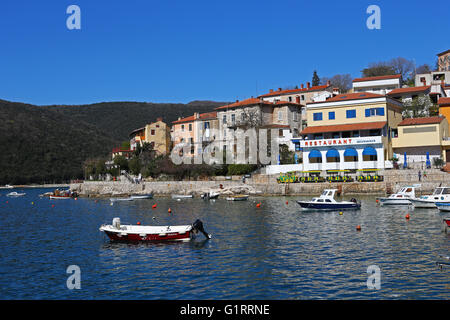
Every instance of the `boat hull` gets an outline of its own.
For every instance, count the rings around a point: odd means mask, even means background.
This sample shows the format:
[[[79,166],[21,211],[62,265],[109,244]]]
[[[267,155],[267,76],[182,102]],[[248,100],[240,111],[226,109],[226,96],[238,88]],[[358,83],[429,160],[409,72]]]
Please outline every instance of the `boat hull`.
[[[437,208],[441,211],[448,212],[450,212],[450,203],[446,203],[438,202],[435,204]]]
[[[231,201],[243,201],[248,200],[248,196],[246,197],[227,197],[226,200]]]
[[[298,204],[305,210],[318,210],[329,211],[350,210],[356,210],[360,209],[361,205],[357,203],[322,203],[303,201],[297,201]]]
[[[186,199],[193,198],[193,195],[172,195],[172,198],[175,199]]]
[[[169,232],[165,234],[149,234],[143,235],[143,234],[120,232],[116,232],[104,230],[105,234],[107,235],[110,240],[115,241],[138,242],[143,241],[147,242],[170,241],[189,241],[191,238],[191,231],[186,231],[185,233],[173,232]]]
[[[379,199],[381,205],[411,205],[411,201],[408,199],[404,199],[386,198],[378,198],[378,201]]]
[[[415,199],[411,199],[410,201],[414,206],[416,208],[434,208],[436,209],[435,201],[431,200]]]
[[[129,197],[132,199],[152,199],[153,197],[153,195],[135,195],[133,196]]]
[[[50,195],[49,198],[52,199],[56,199],[56,200],[60,199],[62,200],[66,199],[70,199],[73,197],[67,196],[54,196]]]

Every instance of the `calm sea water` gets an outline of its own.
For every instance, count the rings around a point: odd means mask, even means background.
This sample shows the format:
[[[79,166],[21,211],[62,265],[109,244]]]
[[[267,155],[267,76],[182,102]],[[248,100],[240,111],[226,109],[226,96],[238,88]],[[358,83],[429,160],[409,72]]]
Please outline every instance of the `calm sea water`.
[[[7,299],[446,299],[450,299],[450,266],[445,266],[442,270],[435,265],[439,255],[450,255],[450,236],[441,231],[442,214],[438,210],[384,207],[376,206],[375,197],[363,197],[361,211],[340,213],[301,212],[294,200],[307,197],[255,197],[243,202],[228,202],[222,199],[208,202],[198,199],[176,200],[165,198],[110,204],[109,200],[59,200],[40,199],[38,195],[49,190],[41,189],[25,189],[26,197],[8,199],[5,195],[11,190],[0,190],[0,299]],[[98,229],[102,223],[111,223],[114,217],[120,217],[122,222],[162,225],[190,224],[199,217],[204,223],[206,231],[213,234],[212,240],[204,241],[202,234],[194,241],[183,243],[149,243],[135,244],[111,243]],[[66,272],[68,265],[79,265],[81,272],[81,289],[69,290],[65,284],[69,276]],[[377,265],[381,271],[381,289],[372,291],[367,288],[367,267]],[[411,219],[405,220],[405,213],[410,213]],[[361,224],[362,230],[357,232],[355,226]],[[255,202],[261,202],[261,207],[256,209]],[[151,209],[154,203],[158,204],[157,209]]]

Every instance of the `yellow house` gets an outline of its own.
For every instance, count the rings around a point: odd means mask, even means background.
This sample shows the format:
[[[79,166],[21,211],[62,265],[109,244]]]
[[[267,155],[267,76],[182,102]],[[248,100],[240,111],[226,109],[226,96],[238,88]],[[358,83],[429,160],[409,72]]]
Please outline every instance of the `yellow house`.
[[[450,155],[446,158],[446,147],[450,148],[448,138],[449,132],[447,119],[443,116],[434,116],[436,117],[416,118],[408,118],[399,123],[397,132],[392,140],[392,145],[395,153],[400,163],[403,163],[405,155],[409,167],[424,167],[428,159],[431,164],[433,158],[441,158],[450,160]]]
[[[308,103],[306,110],[308,127],[299,134],[304,138],[299,142],[303,153],[304,170],[367,169],[380,169],[385,168],[385,161],[392,157],[391,135],[393,131],[402,120],[402,103],[384,95],[366,92],[358,92],[338,95],[321,102]]]
[[[131,150],[135,150],[138,144],[142,146],[144,142],[145,143],[150,143],[153,145],[153,149],[159,154],[169,154],[171,145],[170,133],[170,129],[162,119],[163,118],[157,118],[157,121],[146,125],[145,127],[137,129],[130,133],[130,144]]]

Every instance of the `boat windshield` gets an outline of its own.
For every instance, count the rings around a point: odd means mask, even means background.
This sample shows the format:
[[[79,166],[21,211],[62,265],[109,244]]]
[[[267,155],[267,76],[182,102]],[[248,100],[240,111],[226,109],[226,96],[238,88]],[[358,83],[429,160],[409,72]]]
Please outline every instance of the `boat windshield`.
[[[444,188],[442,192],[442,194],[450,194],[450,188]]]
[[[433,195],[440,195],[443,189],[441,188],[437,188],[433,193]]]

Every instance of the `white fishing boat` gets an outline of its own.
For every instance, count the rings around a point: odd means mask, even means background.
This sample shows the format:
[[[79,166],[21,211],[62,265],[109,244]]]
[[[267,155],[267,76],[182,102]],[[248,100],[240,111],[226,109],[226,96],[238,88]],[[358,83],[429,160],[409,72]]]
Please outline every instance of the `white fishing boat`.
[[[6,184],[8,185],[2,186],[1,185],[0,189],[12,189],[15,187],[11,185]]]
[[[130,198],[135,200],[138,199],[151,199],[153,198],[153,194],[152,193],[150,194],[139,194],[131,195]]]
[[[15,192],[11,192],[6,195],[9,197],[17,197],[24,196],[27,194],[25,193],[20,193],[13,191]]]
[[[450,212],[450,202],[436,202],[435,205],[440,211],[446,212]]]
[[[446,202],[450,202],[450,188],[448,187],[437,187],[431,195],[424,195],[417,198],[410,199],[411,203],[413,204],[415,208],[436,208],[436,202],[440,202],[442,203]]]
[[[112,224],[113,225],[102,225],[99,230],[105,233],[112,241],[126,241],[130,242],[145,241],[187,241],[193,239],[198,232],[202,232],[207,239],[211,239],[211,235],[206,232],[203,227],[203,223],[198,219],[191,225],[165,226],[143,226],[139,224],[137,225],[121,225],[120,218],[114,218]]]
[[[249,196],[250,195],[234,195],[226,197],[226,200],[231,201],[243,201],[248,200]]]
[[[193,198],[193,195],[192,194],[188,195],[178,194],[172,194],[172,198],[175,199],[186,199]]]
[[[334,198],[337,189],[325,189],[322,193],[319,198],[314,198],[310,201],[296,201],[301,206],[303,210],[321,210],[325,211],[344,210],[355,210],[360,209],[362,203],[358,203],[356,199],[352,198],[351,201],[336,201]]]
[[[382,206],[383,205],[410,205],[411,203],[410,199],[416,198],[415,195],[415,190],[417,186],[405,186],[407,187],[402,187],[399,192],[393,194],[388,197],[384,197],[376,198]]]
[[[126,197],[128,198],[110,198],[111,203],[112,202],[127,201],[132,201],[134,200],[130,197]]]

